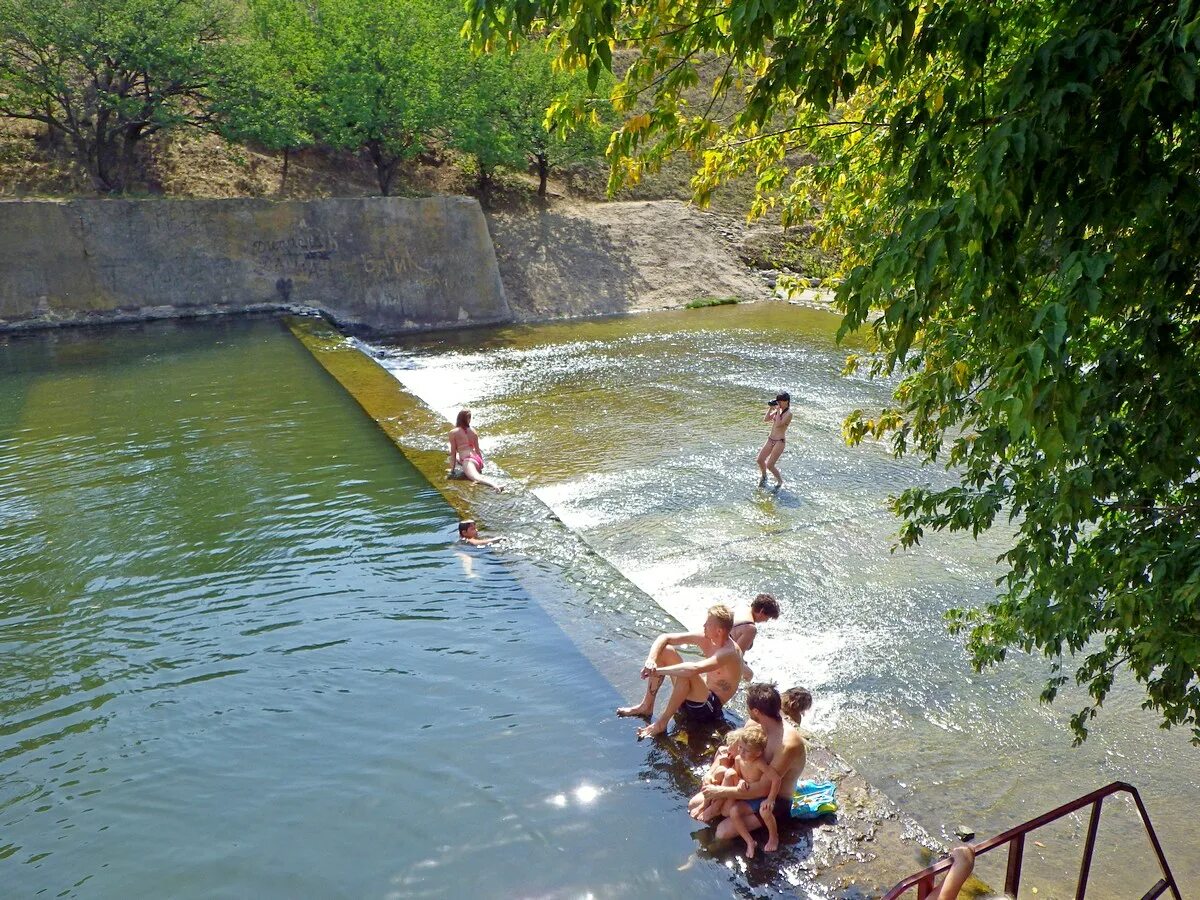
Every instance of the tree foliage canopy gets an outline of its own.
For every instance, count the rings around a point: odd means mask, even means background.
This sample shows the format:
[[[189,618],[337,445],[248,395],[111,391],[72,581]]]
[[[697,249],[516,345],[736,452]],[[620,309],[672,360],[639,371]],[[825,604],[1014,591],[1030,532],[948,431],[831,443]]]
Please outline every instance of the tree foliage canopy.
[[[64,138],[101,190],[118,191],[127,187],[138,145],[150,135],[186,124],[217,131],[227,139],[283,153],[285,180],[290,152],[313,146],[367,155],[375,167],[380,193],[390,193],[400,165],[435,147],[452,146],[475,157],[484,176],[501,166],[523,168],[534,162],[544,181],[551,166],[585,156],[598,157],[610,134],[592,115],[578,128],[550,127],[545,111],[560,93],[583,103],[585,75],[557,67],[546,50],[532,46],[516,54],[473,55],[463,32],[465,13],[460,0],[0,0],[0,116],[42,122],[52,143]]]
[[[979,532],[1006,516],[1015,528],[998,597],[983,610],[951,612],[951,628],[965,629],[976,666],[995,664],[1013,649],[1049,656],[1048,701],[1073,673],[1092,698],[1071,720],[1080,740],[1122,666],[1129,668],[1166,726],[1187,725],[1200,743],[1200,431],[1190,419],[1200,407],[1200,106],[1197,102],[1200,3],[1135,0],[806,0],[663,0],[472,0],[472,22],[481,45],[512,42],[546,26],[564,61],[600,74],[617,46],[634,45],[641,53],[613,94],[629,114],[610,147],[614,183],[633,178],[680,149],[697,154],[696,195],[701,200],[729,176],[752,170],[759,180],[755,214],[776,210],[787,223],[818,214],[824,234],[847,254],[836,301],[845,315],[842,332],[870,328],[876,350],[849,363],[898,380],[892,407],[848,418],[846,436],[887,438],[896,452],[950,467],[958,479],[949,489],[913,486],[895,500],[902,546],[917,543],[928,529]],[[704,104],[687,103],[705,60],[725,60]]]
[[[222,134],[231,140],[256,144],[270,150],[289,152],[313,145],[316,137],[322,61],[318,48],[315,23],[306,8],[292,0],[252,0],[246,12],[242,26],[231,38],[231,52],[227,54],[227,77],[224,89],[213,98],[212,107]]]
[[[472,58],[467,69],[469,75],[459,95],[453,142],[456,147],[475,156],[482,172],[501,164],[516,169],[532,163],[539,177],[539,195],[545,195],[551,169],[580,160],[602,157],[615,124],[612,104],[606,99],[612,84],[611,76],[601,78],[595,90],[589,89],[585,72],[556,65],[555,57],[539,44],[531,43],[512,53],[498,52],[479,54]],[[586,112],[573,121],[548,122],[547,111],[563,101]],[[598,90],[605,95],[602,101],[597,96]]]
[[[121,188],[137,143],[158,131],[182,124],[204,123],[214,78],[222,68],[218,58],[227,29],[228,10],[217,0],[0,0],[0,115],[36,121],[68,139],[79,158],[102,190]]]
[[[377,169],[381,193],[388,194],[398,164],[423,152],[449,119],[454,100],[453,77],[466,61],[466,49],[457,32],[461,16],[452,15],[446,4],[424,0],[317,0],[318,43],[322,59],[319,119],[322,136],[333,147],[351,150],[365,148]]]

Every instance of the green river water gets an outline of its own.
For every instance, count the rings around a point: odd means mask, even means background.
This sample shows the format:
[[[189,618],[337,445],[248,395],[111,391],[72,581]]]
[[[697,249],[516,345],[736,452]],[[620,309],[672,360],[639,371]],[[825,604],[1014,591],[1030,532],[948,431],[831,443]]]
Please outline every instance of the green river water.
[[[812,688],[817,698],[810,726],[932,831],[947,837],[962,823],[985,837],[1116,779],[1140,787],[1186,897],[1200,889],[1200,848],[1195,809],[1200,798],[1200,753],[1181,732],[1163,733],[1140,707],[1137,687],[1119,684],[1084,746],[1073,749],[1066,725],[1075,695],[1047,708],[1036,701],[1046,663],[1016,655],[1001,669],[974,675],[958,640],[946,636],[941,615],[952,605],[980,606],[993,594],[1003,529],[976,542],[961,536],[931,536],[919,551],[890,553],[896,528],[885,499],[915,480],[945,481],[947,474],[894,459],[878,444],[848,449],[839,435],[842,418],[854,407],[878,408],[888,402],[889,384],[839,376],[845,351],[834,346],[835,315],[783,304],[764,304],[440,335],[372,348],[401,382],[447,419],[469,405],[486,454],[512,481],[539,496],[590,546],[681,621],[696,625],[712,601],[745,602],[760,590],[775,593],[786,607],[779,623],[764,627],[748,661],[760,676]],[[1130,804],[1117,800],[1105,808],[1089,897],[1139,897],[1158,877]],[[1030,840],[1022,883],[1049,897],[1072,895],[1086,820],[1074,817]],[[787,483],[778,494],[758,489],[754,458],[766,435],[765,401],[783,388],[791,392],[795,417],[781,464]],[[994,854],[980,867],[992,884],[1003,884],[1002,855]],[[615,678],[626,696],[637,696],[635,664]],[[533,556],[553,551],[529,545]]]
[[[708,859],[679,870],[697,854],[670,765],[613,724],[611,710],[621,697],[542,609],[561,580],[545,569],[546,596],[535,597],[513,577],[501,553],[465,552],[454,545],[456,514],[279,322],[263,320],[49,333],[0,340],[0,792],[0,897],[723,897],[747,885],[725,861]]]
[[[663,744],[636,743],[611,708],[636,693],[639,654],[666,611],[689,623],[712,600],[739,601],[766,588],[785,603],[783,620],[765,629],[749,661],[762,676],[815,689],[813,727],[936,834],[963,821],[986,835],[1117,777],[1141,786],[1185,894],[1200,885],[1195,829],[1196,751],[1137,709],[1137,691],[1123,685],[1085,747],[1072,750],[1064,725],[1069,709],[1036,704],[1038,664],[1025,660],[977,677],[939,623],[944,607],[986,600],[1002,534],[981,545],[941,537],[919,552],[892,556],[885,496],[922,472],[874,447],[845,449],[837,432],[846,409],[883,402],[887,386],[839,377],[830,316],[774,304],[431,337],[373,350],[407,387],[446,417],[471,404],[488,453],[518,490],[501,497],[455,486],[510,543],[500,551],[465,551],[454,543],[456,513],[278,321],[250,320],[50,333],[0,339],[0,897],[720,897],[777,891],[826,896],[804,882],[802,847],[755,867],[699,848],[683,810],[691,774]],[[1106,806],[1092,898],[1139,896],[1152,880],[1128,807]],[[782,387],[792,390],[797,416],[782,465],[790,483],[777,495],[757,490],[752,458],[763,438],[762,401]],[[1024,883],[1062,897],[1085,823],[1079,819],[1029,845]],[[572,531],[554,523],[520,486],[545,502]],[[605,559],[652,597],[631,590]]]

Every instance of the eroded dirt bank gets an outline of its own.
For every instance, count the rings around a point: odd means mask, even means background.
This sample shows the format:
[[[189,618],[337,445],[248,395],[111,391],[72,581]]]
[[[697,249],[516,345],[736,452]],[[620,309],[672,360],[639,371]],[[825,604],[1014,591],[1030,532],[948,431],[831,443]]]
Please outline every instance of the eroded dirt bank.
[[[757,274],[740,260],[737,253],[741,230],[727,220],[674,200],[601,203],[559,202],[486,212],[505,290],[513,315],[520,321],[621,313],[682,306],[702,297],[733,297],[743,302],[772,298],[774,278]]]

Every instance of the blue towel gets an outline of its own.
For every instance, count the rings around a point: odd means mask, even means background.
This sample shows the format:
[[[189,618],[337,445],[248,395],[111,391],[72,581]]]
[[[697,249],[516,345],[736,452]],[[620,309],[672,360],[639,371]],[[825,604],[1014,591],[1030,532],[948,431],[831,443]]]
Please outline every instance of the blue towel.
[[[792,799],[791,816],[797,819],[812,819],[838,810],[836,798],[836,785],[830,781],[807,780],[798,784]]]

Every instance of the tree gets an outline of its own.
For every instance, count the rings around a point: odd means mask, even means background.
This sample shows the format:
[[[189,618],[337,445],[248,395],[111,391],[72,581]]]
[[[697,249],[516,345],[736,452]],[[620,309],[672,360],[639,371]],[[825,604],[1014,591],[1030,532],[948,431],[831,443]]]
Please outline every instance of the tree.
[[[543,47],[535,45],[525,48],[515,56],[512,123],[522,148],[528,155],[539,177],[538,196],[546,196],[548,177],[551,169],[573,162],[601,158],[617,123],[613,108],[606,95],[611,94],[612,80],[606,71],[597,80],[593,88],[589,89],[586,73],[576,69],[555,66],[553,58]],[[555,103],[584,111],[575,121],[546,120]]]
[[[456,149],[474,157],[478,170],[478,187],[481,192],[486,192],[498,167],[521,168],[525,158],[519,137],[514,128],[514,94],[515,84],[513,59],[504,52],[471,57],[460,71],[454,93],[456,99],[450,126],[449,143]]]
[[[611,103],[587,88],[585,72],[555,66],[553,56],[540,46],[530,44],[511,54],[502,52],[480,54],[471,60],[463,85],[456,91],[457,107],[452,144],[475,157],[480,168],[481,184],[487,184],[495,167],[523,168],[527,161],[539,175],[539,196],[545,196],[550,169],[570,162],[601,157],[611,135],[614,122]],[[588,115],[556,127],[546,121],[549,108],[563,99],[590,111]],[[611,86],[611,77],[598,85],[606,95]]]
[[[319,125],[322,138],[337,149],[365,151],[375,167],[381,195],[389,195],[399,164],[422,153],[448,121],[451,99],[445,89],[456,66],[465,65],[466,51],[458,35],[461,13],[457,20],[445,5],[417,0],[318,0],[318,37],[322,59]]]
[[[628,42],[641,54],[613,95],[626,111],[639,96],[652,98],[648,110],[627,118],[610,148],[614,184],[682,149],[700,156],[694,187],[700,200],[731,174],[753,170],[759,179],[755,215],[776,209],[787,223],[819,212],[823,232],[846,253],[837,303],[845,315],[841,333],[869,327],[877,350],[849,364],[898,379],[894,405],[873,415],[856,413],[845,423],[848,439],[887,438],[895,452],[952,468],[958,482],[945,490],[916,485],[896,497],[901,546],[916,544],[927,530],[983,532],[1002,516],[1015,523],[999,594],[984,610],[950,612],[951,629],[965,629],[975,666],[995,665],[1012,649],[1046,655],[1050,668],[1043,698],[1051,701],[1072,672],[1092,698],[1071,720],[1080,741],[1122,667],[1133,673],[1165,726],[1186,725],[1200,744],[1200,436],[1190,417],[1200,405],[1200,106],[1196,101],[1200,11],[1194,1],[1068,0],[974,2],[970,0],[672,0],[654,5],[617,0],[473,0],[472,22],[481,45],[515,39],[548,21],[562,56],[598,77],[616,44]],[[700,61],[715,55],[728,63],[711,84],[713,103],[689,107],[683,92],[697,83]],[[794,168],[794,150],[812,151],[819,163]],[[716,112],[725,98],[735,100],[733,114]]]
[[[101,190],[120,190],[127,180],[137,147],[151,134],[182,125],[201,125],[208,120],[207,106],[216,59],[227,28],[226,10],[217,0],[0,0],[0,116],[40,122],[65,138]]]
[[[256,144],[269,150],[282,153],[283,162],[280,189],[286,185],[290,153],[313,145],[319,93],[320,65],[315,24],[308,10],[294,0],[252,0],[240,35],[233,43],[233,52],[227,54],[227,76],[224,89],[215,97],[212,106],[222,135],[232,141]]]

